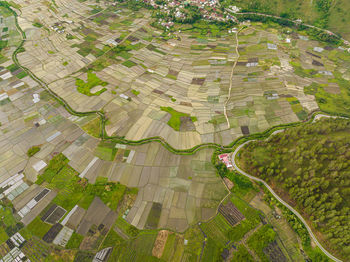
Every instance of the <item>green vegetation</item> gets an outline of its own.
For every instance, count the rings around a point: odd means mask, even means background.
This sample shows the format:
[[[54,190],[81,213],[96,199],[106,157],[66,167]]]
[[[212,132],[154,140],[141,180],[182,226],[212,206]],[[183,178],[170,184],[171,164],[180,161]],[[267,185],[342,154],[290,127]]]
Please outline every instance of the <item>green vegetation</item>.
[[[242,8],[242,12],[253,12],[270,14],[293,20],[300,19],[307,23],[323,28],[329,29],[346,37],[350,35],[349,30],[346,29],[350,19],[347,15],[350,6],[348,1],[344,0],[336,1],[336,2],[329,0],[318,0],[310,2],[301,0],[291,1],[285,1],[279,0],[275,1],[261,0],[243,0],[238,2],[231,0],[220,0],[222,7],[228,7],[231,5],[237,5]],[[260,21],[267,22],[271,21],[276,22],[282,25],[292,25],[292,23],[286,20],[245,14],[245,15],[240,16],[253,21]],[[316,30],[310,30],[311,32],[315,31],[327,40],[333,40],[332,36],[327,36],[322,34]]]
[[[238,241],[239,240],[248,232],[252,229],[254,228],[261,222],[259,214],[259,211],[258,211],[247,204],[246,202],[234,195],[231,195],[231,200],[235,205],[238,209],[238,210],[247,218],[242,221],[230,231],[230,240],[234,241]]]
[[[299,76],[304,78],[309,77],[311,78],[319,76],[318,71],[314,69],[305,69],[301,66],[300,62],[296,61],[292,61],[289,63],[293,66],[294,70],[294,73]]]
[[[116,143],[112,141],[101,141],[95,150],[95,155],[99,157],[101,159],[108,161],[113,161],[115,156],[117,152],[117,148],[115,148]]]
[[[130,68],[137,65],[136,63],[130,60],[128,60],[124,62],[121,64],[127,67]]]
[[[109,232],[104,241],[102,245],[102,248],[110,247],[114,247],[114,246],[122,244],[122,243],[126,241],[118,235],[112,228]]]
[[[177,76],[169,74],[167,74],[166,77],[170,79],[176,80],[177,78]]]
[[[232,171],[226,168],[225,164],[221,162],[216,161],[215,166],[217,170],[217,172],[222,178],[226,177],[227,178],[231,181],[233,182],[234,186],[231,190],[233,192],[238,196],[243,197],[249,192],[253,190],[258,191],[251,181],[251,180],[235,171]]]
[[[33,26],[40,28],[44,26],[39,22],[35,22],[34,21]]]
[[[80,31],[76,31],[79,32],[84,32],[86,29],[86,33],[84,38],[84,42],[83,42],[79,44],[74,44],[70,47],[74,48],[78,48],[80,49],[76,52],[79,54],[84,57],[85,57],[90,54],[91,54],[96,57],[99,57],[103,55],[109,48],[108,46],[104,46],[102,50],[98,48],[96,48],[96,44],[100,43],[97,39],[100,35],[95,32],[91,29],[87,28],[84,28]],[[67,33],[66,37],[68,40],[76,38],[72,35]]]
[[[201,227],[202,229],[208,236],[211,239],[220,246],[224,247],[226,243],[230,240],[230,232],[232,228],[231,226],[221,214],[218,214],[215,218],[210,221],[206,223],[202,223]]]
[[[113,210],[115,210],[127,191],[127,187],[118,183],[108,182],[108,178],[98,177],[96,180],[95,184],[89,184],[86,179],[80,178],[75,170],[68,165],[68,159],[63,154],[59,154],[52,159],[49,163],[43,174],[38,176],[36,183],[39,184],[46,182],[48,188],[56,189],[59,192],[52,202],[68,210],[72,209],[77,203],[84,208],[88,208],[94,197],[98,197],[109,207]]]
[[[174,129],[174,130],[178,131],[180,130],[181,122],[181,117],[190,117],[190,115],[186,113],[179,112],[170,107],[160,107],[161,110],[169,113],[171,116],[170,120],[168,121],[168,125]],[[192,122],[196,121],[196,118],[192,117],[191,118]]]
[[[75,232],[74,231],[71,237],[67,243],[65,247],[67,249],[78,249],[84,237],[84,236],[81,235]]]
[[[157,235],[157,232],[147,232],[145,231],[132,241],[129,242],[121,245],[124,247],[120,249],[119,252],[118,256],[122,258],[122,261],[157,261],[157,259],[156,258],[152,256],[152,253],[153,245]],[[119,260],[115,260],[113,261],[117,261]]]
[[[155,229],[157,228],[161,213],[162,209],[162,205],[159,203],[153,203],[146,222],[145,228],[150,229]]]
[[[322,111],[332,114],[349,117],[350,115],[350,81],[348,81],[338,77],[333,81],[338,84],[340,89],[340,93],[336,94],[330,93],[325,90],[325,85],[318,84],[314,82],[311,85],[304,88],[304,93],[315,95],[317,103]]]
[[[300,120],[304,120],[307,119],[308,114],[303,108],[300,103],[300,102],[297,98],[293,97],[288,97],[287,100],[290,104],[294,113],[297,115]]]
[[[100,137],[101,125],[100,117],[99,119],[98,117],[93,119],[84,125],[82,127],[83,130],[90,135],[94,137]]]
[[[23,71],[16,75],[17,78],[21,79],[29,75],[24,71]]]
[[[244,245],[240,245],[239,247],[238,245],[237,251],[234,253],[232,261],[239,262],[253,262],[255,261],[254,258],[253,258],[245,247]]]
[[[40,238],[41,238],[48,232],[51,227],[51,225],[45,223],[38,217],[37,217],[27,226],[27,230],[29,230],[31,234],[32,234]]]
[[[140,94],[140,91],[136,90],[132,89],[134,90],[131,90],[132,93],[137,96],[138,95]]]
[[[127,223],[122,217],[118,217],[117,221],[116,222],[116,226],[121,230],[127,235],[131,237],[136,237],[139,233],[140,231],[135,227]]]
[[[256,232],[249,238],[247,242],[250,249],[255,251],[254,252],[257,254],[261,261],[266,262],[264,261],[268,262],[269,261],[268,257],[264,254],[263,249],[264,248],[270,243],[274,241],[276,236],[276,232],[274,231],[270,225],[266,224],[267,225],[264,225]]]
[[[15,64],[12,64],[6,68],[11,72],[13,72],[19,69],[19,67]]]
[[[35,155],[36,153],[40,151],[41,147],[39,146],[32,146],[32,147],[28,149],[27,154],[28,157],[31,157]]]
[[[76,84],[78,92],[79,92],[88,96],[97,96],[101,94],[107,90],[108,89],[104,88],[94,93],[91,93],[90,90],[95,87],[101,85],[101,86],[105,86],[109,83],[103,81],[96,76],[97,75],[91,72],[88,72],[87,75],[87,82],[84,81],[78,78],[77,80],[76,78]]]
[[[312,222],[313,227],[321,232],[326,240],[325,245],[336,251],[340,255],[345,257],[349,255],[350,236],[346,228],[349,222],[349,209],[348,200],[350,191],[347,176],[349,172],[350,154],[348,147],[349,141],[350,121],[342,119],[326,119],[312,123],[303,124],[294,128],[288,129],[284,132],[277,134],[267,141],[252,142],[244,148],[240,156],[240,162],[243,168],[272,184],[287,198],[292,200],[298,208],[308,215],[308,219]]]
[[[11,236],[23,227],[23,223],[17,223],[13,215],[11,207],[4,206],[0,205],[0,215],[1,219],[0,224],[0,243],[4,242]]]
[[[6,47],[7,47],[8,43],[8,41],[6,40],[0,40],[0,51]]]
[[[74,258],[74,262],[88,262],[92,261],[95,255],[93,252],[79,250]]]
[[[4,243],[4,242],[9,238],[5,231],[6,230],[2,227],[0,227],[0,244]]]

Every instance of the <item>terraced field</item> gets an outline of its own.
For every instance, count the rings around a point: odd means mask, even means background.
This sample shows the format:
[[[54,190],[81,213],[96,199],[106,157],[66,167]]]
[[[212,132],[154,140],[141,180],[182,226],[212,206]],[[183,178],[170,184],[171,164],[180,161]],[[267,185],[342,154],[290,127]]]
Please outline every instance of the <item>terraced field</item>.
[[[248,261],[254,258],[297,261],[303,258],[299,237],[285,220],[279,220],[272,209],[262,207],[258,186],[233,173],[222,176],[232,181],[233,187],[230,191],[220,177],[217,154],[222,151],[229,151],[237,138],[247,139],[267,130],[272,131],[309,119],[314,110],[348,116],[350,55],[345,49],[309,39],[304,32],[270,23],[266,24],[245,22],[234,28],[200,21],[193,24],[175,24],[173,30],[166,33],[159,29],[150,10],[134,8],[125,4],[112,5],[107,1],[26,1],[14,0],[10,3],[17,13],[0,6],[1,19],[0,96],[0,179],[7,209],[0,233],[2,256],[8,251],[4,242],[18,230],[27,241],[21,250],[34,261],[49,260],[81,261],[92,260],[97,251],[113,246],[110,261],[211,261],[223,258]],[[273,235],[261,246],[254,239],[270,227],[289,234]],[[168,235],[164,241],[157,241],[162,228]],[[310,246],[306,253],[313,252],[320,254]],[[47,192],[39,200],[38,193]]]

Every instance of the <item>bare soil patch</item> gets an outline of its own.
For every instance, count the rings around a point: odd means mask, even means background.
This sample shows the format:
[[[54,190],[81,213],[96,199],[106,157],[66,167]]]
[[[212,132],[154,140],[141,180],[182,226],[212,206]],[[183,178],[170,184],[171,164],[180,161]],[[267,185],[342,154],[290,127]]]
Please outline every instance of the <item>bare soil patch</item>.
[[[163,253],[164,249],[168,236],[170,232],[166,230],[160,230],[158,234],[152,251],[152,255],[158,258],[162,258],[161,257]]]

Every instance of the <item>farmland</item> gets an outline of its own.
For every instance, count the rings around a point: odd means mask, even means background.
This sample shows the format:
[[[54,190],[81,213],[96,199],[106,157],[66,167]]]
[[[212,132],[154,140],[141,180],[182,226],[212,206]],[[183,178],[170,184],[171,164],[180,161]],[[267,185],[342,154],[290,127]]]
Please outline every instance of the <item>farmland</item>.
[[[42,71],[45,66],[38,66],[37,62],[45,64],[44,55],[45,47],[25,43],[26,52],[19,54],[19,60],[33,61],[33,67],[29,67],[35,74],[43,75],[43,80],[76,111],[85,111],[103,110],[107,118],[105,125],[106,136],[122,137],[133,141],[158,136],[162,137],[172,146],[179,149],[187,149],[206,142],[227,145],[240,136],[264,131],[272,126],[305,120],[309,113],[320,109],[330,113],[348,115],[347,102],[347,74],[345,69],[348,65],[348,53],[307,38],[300,32],[292,28],[287,30],[279,25],[254,23],[242,29],[238,35],[238,48],[239,58],[233,74],[231,96],[227,98],[230,81],[229,73],[236,58],[234,35],[214,25],[207,25],[203,20],[190,25],[174,25],[175,29],[182,32],[172,33],[172,37],[165,38],[160,30],[154,30],[150,24],[150,14],[149,10],[133,11],[124,8],[115,15],[116,10],[110,7],[96,17],[87,21],[83,28],[77,29],[72,25],[66,28],[76,39],[63,39],[58,43],[73,56],[65,67],[57,66],[60,71]],[[53,59],[69,61],[59,47]],[[223,101],[227,101],[227,121],[224,116]],[[33,52],[40,52],[44,56],[33,58],[29,55]],[[317,91],[310,91],[309,85],[318,86]],[[313,49],[317,47],[321,47],[321,53]],[[25,7],[26,13],[34,7]],[[94,49],[99,49],[102,53],[95,53]],[[87,62],[81,66],[80,60]],[[337,56],[337,63],[332,62]],[[87,50],[82,47],[89,45]]]
[[[185,6],[186,20],[178,19],[173,23],[141,1],[114,2],[86,0],[25,1],[15,0],[8,2],[0,1],[0,185],[1,204],[0,257],[5,259],[15,252],[21,252],[32,261],[89,261],[105,252],[107,261],[294,261],[323,259],[321,251],[314,247],[297,219],[277,205],[260,185],[227,168],[218,159],[219,154],[228,153],[241,143],[250,139],[262,138],[276,130],[293,126],[311,125],[320,132],[320,138],[328,153],[336,153],[329,148],[335,147],[343,154],[339,161],[347,157],[340,141],[346,142],[347,129],[339,132],[340,123],[327,129],[309,121],[313,113],[319,111],[341,116],[349,116],[349,54],[343,46],[318,41],[298,27],[283,27],[279,24],[242,21],[236,24],[229,16],[218,16],[211,22],[199,17],[194,6]],[[260,170],[255,164],[269,164],[263,177],[281,188],[300,182],[298,177],[283,184],[281,175],[274,182],[271,172],[294,169],[287,165],[286,170],[271,163],[273,155],[269,146],[262,148],[256,147],[250,158],[249,167]],[[333,188],[339,192],[329,194],[339,207],[343,207],[339,197],[347,194],[346,182],[341,173],[331,174],[341,186],[320,179],[321,189]],[[323,135],[331,130],[336,133],[332,143]],[[330,218],[319,216],[318,227]],[[332,238],[329,245],[347,241]],[[304,210],[311,213],[316,207],[308,205]],[[342,165],[333,159],[328,166]],[[293,188],[289,194],[302,194]],[[339,234],[346,234],[334,223]],[[301,149],[292,154],[302,156]],[[294,159],[302,167],[304,162]]]

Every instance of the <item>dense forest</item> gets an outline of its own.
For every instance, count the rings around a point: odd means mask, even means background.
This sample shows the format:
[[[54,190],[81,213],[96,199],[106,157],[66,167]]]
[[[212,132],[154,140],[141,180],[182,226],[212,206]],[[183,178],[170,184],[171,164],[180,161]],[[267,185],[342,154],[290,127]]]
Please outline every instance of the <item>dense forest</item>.
[[[350,121],[345,119],[323,119],[313,123],[306,123],[296,127],[288,129],[281,133],[277,134],[265,141],[254,141],[245,146],[238,157],[240,166],[248,172],[267,181],[283,197],[308,217],[314,227],[322,233],[326,244],[339,254],[345,257],[350,255],[350,134]]]

